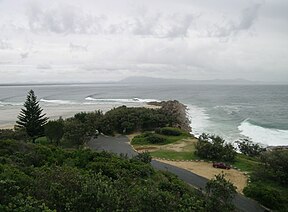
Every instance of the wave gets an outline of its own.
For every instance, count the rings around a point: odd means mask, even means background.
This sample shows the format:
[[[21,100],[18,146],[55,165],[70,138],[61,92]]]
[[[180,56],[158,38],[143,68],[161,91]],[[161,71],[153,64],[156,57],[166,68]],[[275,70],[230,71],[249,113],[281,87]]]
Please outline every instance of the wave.
[[[193,135],[197,137],[198,137],[203,133],[207,131],[206,129],[210,124],[209,117],[204,108],[202,108],[192,105],[186,105],[188,110],[187,111],[188,118],[189,118],[191,122],[190,127],[191,125]]]
[[[280,145],[278,146],[284,145],[288,145],[288,130],[283,130],[270,128],[266,128],[256,125],[253,124],[249,122],[249,119],[245,119],[238,127],[238,128],[241,134],[249,138],[254,142],[261,143],[270,146],[275,146]]]
[[[74,102],[67,100],[52,100],[40,99],[40,102],[50,103],[57,104],[76,104]]]
[[[98,99],[90,97],[86,97],[85,100],[88,101],[100,102],[101,104],[101,102],[106,103],[112,103],[110,102],[115,103],[141,103],[156,102],[160,102],[159,100],[153,99],[142,99],[138,98],[124,99]]]
[[[4,102],[0,101],[0,107],[9,106],[21,106],[24,104],[21,102]]]

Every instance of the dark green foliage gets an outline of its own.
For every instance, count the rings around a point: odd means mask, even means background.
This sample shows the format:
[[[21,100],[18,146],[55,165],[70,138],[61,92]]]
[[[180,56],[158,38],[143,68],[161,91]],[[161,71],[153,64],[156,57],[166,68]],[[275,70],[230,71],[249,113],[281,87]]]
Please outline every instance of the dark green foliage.
[[[46,136],[50,141],[51,142],[55,142],[58,147],[60,141],[64,134],[64,121],[61,119],[54,121],[50,121],[44,126],[45,130],[45,134]]]
[[[168,141],[165,136],[153,133],[149,133],[147,132],[140,135],[134,137],[132,141],[132,144],[164,144]]]
[[[228,143],[225,143],[225,140],[218,136],[210,135],[206,134],[202,134],[199,138],[197,143],[195,147],[196,149],[196,155],[202,158],[210,160],[233,162],[235,159],[236,153],[234,148],[232,144]]]
[[[264,184],[260,183],[255,182],[257,183],[252,183],[245,187],[243,191],[246,196],[254,199],[258,201],[265,206],[272,209],[283,209],[284,198],[279,191],[273,188],[268,187]]]
[[[231,182],[226,180],[225,176],[222,171],[222,174],[216,175],[215,178],[208,181],[205,188],[206,192],[206,205],[207,211],[215,212],[219,211],[220,212],[225,211],[229,212],[234,210],[235,208],[232,202],[236,194],[236,188]]]
[[[146,163],[150,163],[152,159],[151,154],[150,156],[149,152],[142,152],[144,153],[140,153],[133,157],[134,160],[136,160]]]
[[[100,133],[100,129],[103,123],[103,113],[100,111],[97,111],[93,112],[88,112],[90,113],[83,112],[75,114],[74,118],[69,118],[65,120],[64,119],[63,125],[64,123],[64,141],[73,145],[79,146],[82,145],[88,140],[92,137],[96,138],[99,133]]]
[[[161,144],[167,142],[167,139],[164,137],[160,135],[156,134],[149,134],[149,135],[145,137],[148,141],[149,143],[154,144]]]
[[[105,114],[101,122],[102,123],[100,131],[106,134],[113,134],[114,132],[122,134],[128,134],[133,132],[138,131],[152,130],[158,127],[162,127],[170,124],[169,118],[159,110],[150,109],[144,108],[129,108],[125,106],[120,107],[116,108],[109,111]]]
[[[288,183],[288,150],[278,150],[276,151],[268,151],[261,154],[260,158],[260,162],[258,166],[254,171],[251,176],[251,181],[248,185],[243,191],[245,195],[254,199],[258,201],[262,204],[272,209],[276,209],[280,211],[288,211],[288,191],[287,187]]]
[[[14,129],[16,130],[8,129],[0,129],[0,140],[13,139],[18,140],[22,140],[24,141],[28,138],[25,129]]]
[[[88,135],[87,132],[85,125],[85,124],[80,121],[76,119],[68,119],[70,120],[66,120],[64,124],[64,139],[74,145],[80,146],[78,145],[83,145],[86,140]]]
[[[39,102],[38,102],[33,90],[30,90],[28,93],[27,98],[24,104],[24,108],[22,108],[20,113],[18,116],[17,126],[20,128],[24,128],[29,137],[31,137],[33,141],[34,142],[36,138],[42,136],[44,133],[44,126],[49,118],[45,117],[46,114],[42,114],[43,109],[39,106]]]
[[[164,127],[159,130],[163,130],[162,135],[154,135],[147,137],[150,143],[158,144],[168,142],[163,134],[174,136],[184,135],[188,136],[188,133],[182,130],[176,128],[166,127],[164,126],[172,126],[177,124],[177,120],[171,120],[174,119],[161,110],[156,109],[138,108],[128,108],[124,106],[113,109],[104,114],[100,111],[90,112],[89,113],[85,112],[78,113],[72,118],[64,119],[64,143],[75,145],[81,145],[83,144],[92,137],[96,137],[100,133],[108,135],[114,135],[115,133],[126,134],[138,131],[153,130],[157,128]],[[50,139],[57,136],[55,130],[51,129],[49,137]]]
[[[148,163],[149,157],[145,154],[133,159],[122,158],[107,152],[96,152],[89,150],[66,150],[55,147],[50,147],[37,144],[28,143],[12,141],[0,141],[0,147],[1,153],[0,162],[0,211],[49,211],[53,210],[62,211],[204,211],[204,199],[191,188],[174,176],[168,173],[156,172]]]
[[[279,150],[277,151],[273,151],[262,154],[260,158],[262,163],[265,165],[261,167],[261,170],[258,170],[262,176],[263,177],[264,176],[267,178],[272,179],[277,182],[285,186],[288,186],[288,151],[286,150]],[[264,173],[261,172],[266,172]]]
[[[164,127],[160,129],[157,130],[159,131],[156,131],[157,133],[169,136],[178,136],[182,134],[184,132],[181,130],[176,128],[168,127]]]
[[[78,113],[74,115],[74,120],[76,120],[80,122],[84,125],[86,132],[87,135],[91,137],[96,137],[99,133],[100,129],[103,124],[102,122],[104,116],[102,112],[98,110],[99,111],[89,112],[84,112]],[[72,120],[71,118],[70,120]]]
[[[266,150],[266,149],[261,147],[259,144],[255,144],[251,141],[247,139],[243,139],[243,140],[236,142],[238,143],[238,147],[241,153],[248,156],[253,157],[259,156],[261,152],[267,151]]]

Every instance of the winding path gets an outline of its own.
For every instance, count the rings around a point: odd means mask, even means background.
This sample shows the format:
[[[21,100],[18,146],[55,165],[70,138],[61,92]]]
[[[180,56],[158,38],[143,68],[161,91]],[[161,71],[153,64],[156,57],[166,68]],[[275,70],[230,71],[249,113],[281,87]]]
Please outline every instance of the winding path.
[[[92,149],[109,151],[118,154],[127,154],[130,158],[138,153],[134,151],[130,145],[127,136],[120,136],[112,137],[104,136],[100,136],[96,139],[92,139],[88,142],[88,146]],[[180,168],[154,160],[152,160],[151,165],[156,169],[161,170],[168,171],[176,175],[181,179],[187,183],[199,189],[204,189],[207,182],[207,179],[193,173],[184,169]],[[237,194],[234,200],[235,205],[238,210],[243,211],[252,212],[265,211],[265,209],[255,201],[245,197],[241,194]]]

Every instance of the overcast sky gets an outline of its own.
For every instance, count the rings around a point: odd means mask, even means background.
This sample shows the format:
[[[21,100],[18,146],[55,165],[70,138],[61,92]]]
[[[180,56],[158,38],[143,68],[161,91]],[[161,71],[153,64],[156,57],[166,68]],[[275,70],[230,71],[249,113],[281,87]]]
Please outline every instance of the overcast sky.
[[[0,0],[0,83],[27,82],[85,82],[118,80],[131,76],[144,76],[200,80],[205,79],[224,79],[241,78],[250,80],[288,82],[288,0],[157,0]]]

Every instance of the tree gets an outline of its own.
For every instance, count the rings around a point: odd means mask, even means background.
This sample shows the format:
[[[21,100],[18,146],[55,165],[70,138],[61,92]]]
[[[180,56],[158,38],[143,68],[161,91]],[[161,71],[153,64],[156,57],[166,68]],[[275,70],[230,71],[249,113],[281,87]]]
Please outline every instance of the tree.
[[[204,132],[199,138],[197,143],[196,146],[196,153],[199,157],[211,160],[215,160],[220,161],[220,160],[228,162],[233,162],[235,159],[236,153],[234,148],[232,144],[230,143],[226,143],[224,139],[218,136],[206,134]]]
[[[67,120],[66,119],[64,126],[64,139],[70,143],[74,144],[75,145],[83,145],[89,136],[87,134],[86,125],[78,120],[72,118]]]
[[[255,157],[261,155],[259,154],[263,152],[267,150],[266,149],[261,147],[259,144],[256,144],[251,141],[247,139],[242,139],[241,141],[237,141],[238,147],[241,153],[251,157]]]
[[[220,174],[215,176],[215,178],[208,181],[205,188],[206,190],[206,207],[207,211],[211,211],[215,212],[220,211],[232,211],[236,208],[235,207],[232,202],[236,194],[236,187],[229,181],[225,179],[225,174],[224,176],[223,172]]]
[[[45,134],[48,139],[52,142],[55,142],[58,147],[60,141],[63,136],[64,132],[64,124],[62,119],[58,119],[60,120],[50,121],[46,124],[44,128],[45,128]]]
[[[17,127],[25,129],[28,136],[32,138],[33,142],[35,142],[35,139],[40,136],[44,134],[44,126],[49,118],[45,117],[46,114],[42,114],[43,109],[39,106],[39,101],[37,101],[37,97],[35,95],[33,89],[28,92],[27,98],[24,104],[24,108],[22,108],[19,115],[18,116]]]

